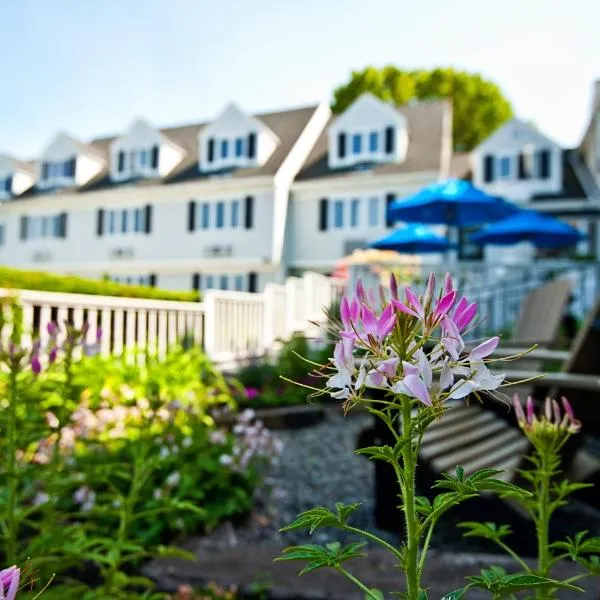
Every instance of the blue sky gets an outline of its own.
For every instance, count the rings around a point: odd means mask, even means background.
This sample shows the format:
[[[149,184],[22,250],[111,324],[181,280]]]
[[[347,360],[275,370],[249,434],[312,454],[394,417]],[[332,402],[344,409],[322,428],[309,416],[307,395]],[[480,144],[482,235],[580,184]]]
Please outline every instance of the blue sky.
[[[566,145],[578,144],[589,113],[593,79],[600,77],[600,49],[600,4],[595,0],[482,0],[239,0],[1,0],[0,73],[0,150],[24,158],[35,156],[57,131],[64,130],[83,140],[120,131],[138,115],[159,126],[211,119],[232,99],[249,112],[307,104],[329,97],[334,87],[345,80],[352,69],[391,63],[407,68],[449,66],[480,72],[501,85],[520,117],[530,119],[555,140]]]

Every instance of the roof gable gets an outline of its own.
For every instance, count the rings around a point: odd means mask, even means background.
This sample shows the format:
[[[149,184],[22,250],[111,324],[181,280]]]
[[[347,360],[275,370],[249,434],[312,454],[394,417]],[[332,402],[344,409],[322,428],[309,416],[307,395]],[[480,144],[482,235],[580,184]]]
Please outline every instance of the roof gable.
[[[515,118],[508,121],[501,126],[477,147],[473,152],[477,154],[488,152],[511,150],[521,150],[524,146],[531,145],[537,147],[541,146],[555,148],[561,148],[558,144],[530,124]]]
[[[274,132],[260,119],[245,113],[234,103],[229,103],[214,121],[207,125],[199,131],[198,135],[203,138],[217,133],[221,135],[231,136],[232,135],[244,135],[254,129],[271,135],[275,141],[279,141]]]
[[[331,127],[337,130],[343,129],[347,126],[354,126],[358,123],[364,123],[369,126],[374,120],[382,120],[392,125],[401,126],[406,125],[406,119],[404,115],[391,104],[381,100],[370,93],[366,92],[359,97],[348,109],[334,120]]]

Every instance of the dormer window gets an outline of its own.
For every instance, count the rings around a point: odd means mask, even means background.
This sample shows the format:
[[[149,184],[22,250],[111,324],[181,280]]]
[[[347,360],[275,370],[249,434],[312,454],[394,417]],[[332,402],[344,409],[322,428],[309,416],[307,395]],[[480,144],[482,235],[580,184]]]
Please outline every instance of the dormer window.
[[[379,133],[376,131],[374,131],[369,134],[369,151],[372,152],[378,152],[379,150]]]
[[[200,171],[215,172],[226,172],[232,169],[253,167],[261,165],[269,158],[279,142],[278,138],[264,122],[259,119],[244,113],[234,105],[229,105],[216,120],[200,130],[198,136],[199,163],[198,167]]]
[[[41,166],[41,181],[48,187],[60,187],[72,184],[76,173],[76,157],[71,158],[63,161],[43,162]]]
[[[134,149],[129,151],[121,150],[118,152],[117,163],[117,171],[122,178],[139,177],[156,176],[159,164],[160,151],[159,146],[152,146],[152,147],[140,149]]]
[[[329,126],[329,148],[328,163],[331,168],[359,167],[372,163],[402,163],[407,155],[408,139],[406,116],[390,104],[384,102],[370,94],[364,94]]]
[[[6,177],[2,180],[0,180],[0,190],[3,194],[3,195],[7,196],[11,195],[12,191],[12,187],[13,177],[11,176],[7,176],[9,177]]]

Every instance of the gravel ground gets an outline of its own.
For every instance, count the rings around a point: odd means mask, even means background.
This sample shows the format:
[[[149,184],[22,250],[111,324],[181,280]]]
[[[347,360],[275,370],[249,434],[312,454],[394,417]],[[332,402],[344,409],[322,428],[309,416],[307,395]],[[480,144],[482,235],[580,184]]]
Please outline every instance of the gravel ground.
[[[337,501],[347,504],[358,502],[362,504],[350,520],[353,525],[370,531],[395,544],[400,544],[396,535],[377,529],[374,524],[374,464],[364,457],[353,454],[360,431],[372,423],[372,417],[363,413],[345,417],[336,411],[328,410],[326,419],[316,426],[299,429],[277,431],[276,435],[284,442],[284,450],[278,464],[271,469],[266,478],[265,485],[257,494],[254,514],[247,524],[236,527],[228,523],[198,542],[202,548],[220,548],[264,542],[278,542],[284,545],[307,543],[324,543],[336,540],[346,543],[357,540],[352,534],[327,528],[317,530],[311,537],[305,529],[281,533],[277,530],[292,521],[298,513],[317,506],[333,507]],[[452,518],[438,522],[430,547],[457,552],[485,552],[496,551],[493,545],[474,538],[464,538]],[[593,529],[587,515],[579,517],[584,519],[581,529]],[[595,524],[600,523],[599,514],[594,511]]]

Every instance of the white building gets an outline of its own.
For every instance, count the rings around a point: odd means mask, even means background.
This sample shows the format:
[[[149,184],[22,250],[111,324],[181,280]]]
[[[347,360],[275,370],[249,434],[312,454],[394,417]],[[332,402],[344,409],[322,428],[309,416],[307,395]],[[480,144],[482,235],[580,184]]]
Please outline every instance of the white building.
[[[291,184],[330,117],[329,106],[325,103],[315,106],[250,116],[231,104],[211,123],[159,129],[141,120],[134,121],[120,136],[94,140],[86,145],[63,133],[56,136],[33,163],[24,164],[6,157],[0,158],[0,188],[4,190],[0,214],[0,263],[21,268],[77,274],[97,278],[108,277],[126,282],[151,284],[170,289],[208,288],[213,287],[255,291],[283,275],[283,248]]]
[[[26,269],[44,270],[155,285],[168,289],[221,288],[257,291],[270,281],[279,281],[287,274],[308,269],[330,273],[341,258],[390,232],[393,225],[386,217],[390,202],[450,176],[470,178],[486,191],[574,222],[590,236],[577,251],[598,256],[598,224],[600,197],[591,169],[600,182],[600,99],[595,97],[594,112],[581,150],[565,150],[531,126],[515,119],[502,126],[469,155],[452,153],[452,108],[449,100],[428,101],[396,108],[366,93],[338,117],[332,117],[327,104],[252,116],[229,104],[213,122],[160,129],[138,118],[120,135],[82,143],[63,133],[57,135],[34,162],[25,163],[0,155],[0,263]],[[459,232],[461,260],[532,258],[532,250],[479,249],[468,244],[469,229]]]

